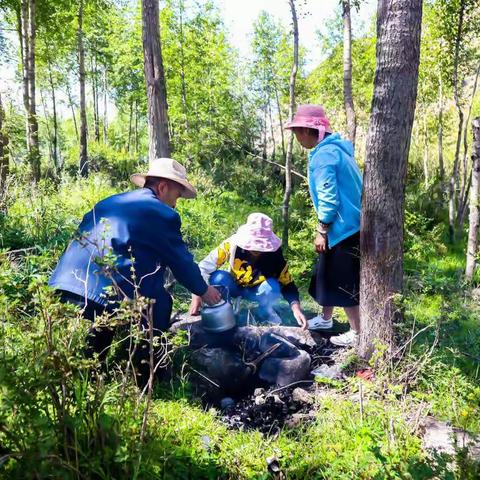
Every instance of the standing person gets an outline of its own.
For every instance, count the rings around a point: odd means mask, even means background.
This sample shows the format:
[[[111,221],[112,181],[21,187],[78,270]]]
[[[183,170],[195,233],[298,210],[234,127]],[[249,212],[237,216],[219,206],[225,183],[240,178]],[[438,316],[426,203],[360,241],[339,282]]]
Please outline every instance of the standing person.
[[[132,174],[131,180],[139,189],[111,196],[99,202],[84,217],[75,236],[60,259],[48,283],[60,293],[62,301],[80,306],[83,310],[83,316],[92,321],[100,314],[113,311],[118,302],[124,299],[133,299],[137,294],[154,300],[152,315],[154,334],[157,335],[169,327],[172,305],[172,299],[163,286],[165,269],[169,267],[178,281],[209,304],[217,303],[221,298],[220,293],[204,281],[197,265],[182,238],[180,217],[175,209],[178,198],[192,199],[196,197],[196,190],[187,180],[185,168],[171,158],[158,158],[153,161],[147,174]],[[89,354],[98,353],[100,359],[104,359],[113,338],[114,330],[106,328],[92,328],[87,339]],[[148,327],[143,320],[143,328]]]
[[[298,290],[290,273],[281,248],[281,240],[272,230],[273,224],[272,219],[263,213],[253,213],[248,216],[246,224],[240,226],[235,234],[225,240],[199,263],[199,267],[205,280],[212,285],[220,285],[227,288],[231,297],[244,298],[258,303],[258,313],[260,318],[271,324],[281,324],[281,319],[273,308],[282,295],[289,304],[297,323],[305,329],[307,325],[307,320],[301,309]],[[191,315],[198,314],[203,301],[198,295],[193,295],[190,310]],[[219,269],[226,261],[229,266],[229,271]]]
[[[334,307],[343,307],[349,320],[350,328],[348,332],[330,338],[333,344],[341,346],[356,345],[360,329],[359,296],[360,259],[359,239],[362,183],[362,175],[354,159],[353,147],[351,142],[341,138],[340,134],[332,132],[329,121],[320,105],[300,105],[292,121],[285,127],[292,130],[298,141],[303,147],[311,150],[308,157],[308,181],[310,193],[318,219],[314,246],[319,255],[308,293],[323,307],[323,312],[309,321],[309,328],[313,330],[331,328]]]

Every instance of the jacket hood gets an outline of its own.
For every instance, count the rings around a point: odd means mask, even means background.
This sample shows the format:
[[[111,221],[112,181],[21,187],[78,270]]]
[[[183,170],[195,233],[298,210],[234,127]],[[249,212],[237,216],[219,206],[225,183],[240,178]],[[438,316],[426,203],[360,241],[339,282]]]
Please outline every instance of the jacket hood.
[[[349,157],[354,155],[353,144],[348,140],[343,139],[339,133],[335,133],[330,135],[325,138],[310,152],[312,156],[316,151],[329,146],[336,146],[346,153]]]

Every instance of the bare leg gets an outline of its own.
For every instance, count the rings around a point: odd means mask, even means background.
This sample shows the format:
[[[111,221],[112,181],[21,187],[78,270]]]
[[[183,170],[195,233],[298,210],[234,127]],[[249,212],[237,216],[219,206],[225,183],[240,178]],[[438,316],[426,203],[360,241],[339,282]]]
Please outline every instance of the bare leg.
[[[344,309],[349,321],[351,329],[355,331],[356,333],[360,333],[360,313],[359,306],[356,306],[352,307],[345,307]]]
[[[324,319],[329,320],[332,318],[334,307],[330,306],[323,306],[323,315]]]

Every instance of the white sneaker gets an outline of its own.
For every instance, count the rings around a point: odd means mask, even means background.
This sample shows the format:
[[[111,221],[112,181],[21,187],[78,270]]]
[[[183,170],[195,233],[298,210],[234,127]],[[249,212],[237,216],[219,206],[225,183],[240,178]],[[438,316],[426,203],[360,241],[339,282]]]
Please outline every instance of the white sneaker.
[[[351,330],[347,332],[336,336],[334,336],[330,338],[330,342],[335,345],[344,347],[348,347],[356,345],[358,341],[358,335],[355,331]]]
[[[332,318],[328,320],[325,319],[322,314],[320,314],[308,320],[308,327],[311,331],[312,330],[331,329],[333,326],[333,320]]]

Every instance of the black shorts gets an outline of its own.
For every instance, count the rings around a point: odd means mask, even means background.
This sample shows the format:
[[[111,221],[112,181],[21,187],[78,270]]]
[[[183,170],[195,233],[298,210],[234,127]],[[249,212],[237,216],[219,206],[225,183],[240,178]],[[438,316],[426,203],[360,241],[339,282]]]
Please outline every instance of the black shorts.
[[[309,289],[309,293],[316,301],[319,305],[326,306],[353,307],[359,305],[360,261],[360,251],[359,244],[360,232],[348,237],[330,249],[323,253],[319,254],[312,276]]]

